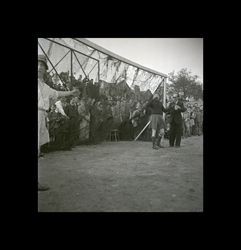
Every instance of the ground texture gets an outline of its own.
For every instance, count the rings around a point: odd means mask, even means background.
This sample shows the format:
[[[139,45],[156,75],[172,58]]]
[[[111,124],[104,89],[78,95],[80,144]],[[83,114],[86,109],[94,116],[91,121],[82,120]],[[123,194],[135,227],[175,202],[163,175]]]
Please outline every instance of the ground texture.
[[[51,190],[43,192],[38,192],[38,208],[39,212],[196,212],[203,211],[203,136],[194,136],[183,140],[180,148],[169,148],[167,139],[163,141],[163,145],[167,148],[156,150],[151,149],[151,142],[136,141],[104,142],[98,145],[93,145],[79,146],[72,149],[72,151],[58,151],[46,154],[39,161],[39,179],[40,183],[49,185]]]

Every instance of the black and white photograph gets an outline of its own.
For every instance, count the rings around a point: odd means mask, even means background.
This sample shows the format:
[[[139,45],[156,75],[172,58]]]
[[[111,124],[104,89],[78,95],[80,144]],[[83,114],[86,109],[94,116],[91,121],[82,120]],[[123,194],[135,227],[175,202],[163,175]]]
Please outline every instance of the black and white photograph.
[[[203,100],[204,81],[203,66],[203,48],[204,38],[77,38],[38,38],[38,115],[38,170],[38,212],[203,212],[204,187],[203,166],[203,114],[205,107]]]

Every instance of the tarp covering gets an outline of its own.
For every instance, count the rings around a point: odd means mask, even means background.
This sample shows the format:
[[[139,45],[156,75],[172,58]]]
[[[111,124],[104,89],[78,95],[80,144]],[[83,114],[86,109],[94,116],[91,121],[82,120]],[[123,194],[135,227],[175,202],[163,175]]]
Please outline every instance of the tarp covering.
[[[154,93],[158,87],[162,88],[166,75],[155,71],[130,61],[106,50],[92,43],[86,39],[81,38],[77,39],[69,38],[38,38],[38,54],[46,53],[46,54],[59,74],[62,72],[67,72],[71,76],[71,58],[72,58],[72,73],[76,80],[81,74],[82,78],[87,77],[94,80],[94,82],[102,81],[115,84],[125,81],[130,88],[134,90],[135,86],[139,87],[140,91],[146,91],[148,90]],[[51,77],[55,77],[55,71],[49,61],[48,64]],[[70,49],[73,49],[72,57],[71,55]]]

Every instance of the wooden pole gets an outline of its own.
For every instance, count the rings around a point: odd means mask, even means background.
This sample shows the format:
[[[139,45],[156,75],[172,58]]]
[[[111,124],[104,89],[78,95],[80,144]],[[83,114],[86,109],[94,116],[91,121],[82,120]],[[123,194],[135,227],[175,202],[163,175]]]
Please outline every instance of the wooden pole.
[[[163,98],[163,105],[166,109],[166,90],[167,78],[165,78],[164,81]],[[163,113],[163,118],[165,121],[165,113]]]
[[[148,121],[148,122],[142,130],[134,140],[136,141],[144,131],[150,123],[152,121]]]
[[[100,80],[100,62],[98,60],[98,83]]]
[[[70,82],[72,87],[72,85],[73,71],[73,53],[71,49],[71,66],[70,64],[71,68],[71,81]]]

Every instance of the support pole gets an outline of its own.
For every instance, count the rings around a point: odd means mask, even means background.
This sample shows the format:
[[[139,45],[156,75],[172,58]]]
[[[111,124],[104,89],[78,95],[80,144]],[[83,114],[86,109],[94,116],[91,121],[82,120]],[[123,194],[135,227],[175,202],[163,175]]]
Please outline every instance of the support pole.
[[[72,85],[73,71],[73,64],[72,66],[73,62],[73,52],[71,49],[71,81],[70,82],[72,87]]]
[[[100,80],[100,63],[98,59],[98,83]]]
[[[79,64],[79,65],[81,68],[81,69],[83,72],[86,78],[87,78],[87,76],[84,70],[77,57],[74,51],[73,52],[74,54],[76,59]]]
[[[89,75],[93,70],[97,64],[98,62],[93,66],[93,67],[89,73],[87,75],[89,78]]]
[[[72,52],[71,51],[70,49],[60,60],[56,65],[54,65],[55,69],[61,61],[70,53],[68,52]],[[54,69],[53,68],[48,72],[51,73]]]
[[[40,47],[42,51],[51,65],[57,75],[65,87],[66,87],[66,84],[65,83],[60,76],[54,66],[46,53],[39,42],[38,43],[38,44]]]
[[[163,98],[163,105],[166,109],[166,92],[167,78],[165,78],[164,81]],[[163,113],[163,118],[165,121],[165,113]]]
[[[136,141],[144,131],[148,126],[149,125],[151,121],[148,121],[148,122],[142,130],[134,140]]]

